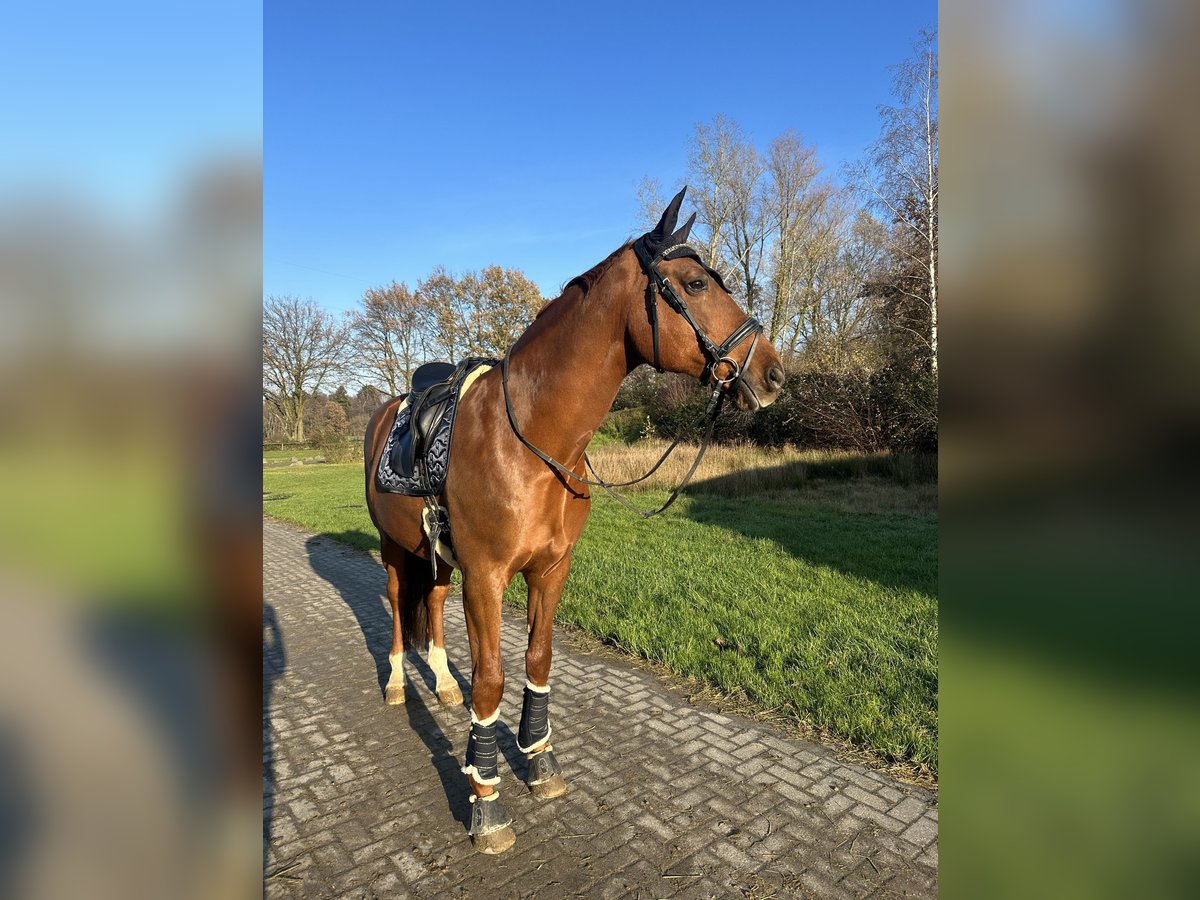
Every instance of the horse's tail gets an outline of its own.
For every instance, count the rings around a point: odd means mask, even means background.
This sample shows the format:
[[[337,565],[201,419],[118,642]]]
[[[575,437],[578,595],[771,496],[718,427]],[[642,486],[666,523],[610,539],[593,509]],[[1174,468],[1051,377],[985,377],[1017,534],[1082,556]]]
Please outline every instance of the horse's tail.
[[[405,551],[404,584],[400,599],[402,637],[406,648],[412,650],[424,650],[427,642],[427,598],[433,586],[433,579],[428,560]]]

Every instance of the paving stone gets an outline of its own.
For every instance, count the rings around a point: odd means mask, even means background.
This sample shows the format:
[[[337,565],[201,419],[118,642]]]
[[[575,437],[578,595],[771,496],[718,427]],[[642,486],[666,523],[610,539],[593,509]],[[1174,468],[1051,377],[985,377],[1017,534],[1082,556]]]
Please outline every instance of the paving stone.
[[[859,804],[851,811],[854,816],[869,821],[894,834],[898,834],[905,829],[906,824],[883,813],[871,807]]]
[[[839,793],[835,793],[822,802],[822,808],[831,816],[836,818],[855,805],[855,801],[851,798]]]
[[[888,801],[877,794],[867,791],[856,785],[848,785],[843,792],[845,795],[874,808],[882,812],[885,812],[893,806]]]
[[[921,817],[901,834],[902,838],[918,846],[924,846],[937,839],[937,823],[926,817]]]
[[[499,858],[475,854],[465,831],[471,805],[460,768],[470,721],[466,708],[442,708],[432,693],[432,676],[419,653],[407,656],[408,700],[402,707],[384,704],[378,674],[387,674],[391,629],[383,569],[372,557],[268,519],[264,523],[264,594],[277,619],[281,642],[264,647],[264,820],[268,875],[293,862],[296,867],[264,884],[267,898],[610,896],[742,897],[746,894],[842,898],[863,895],[937,896],[937,811],[929,794],[847,761],[830,748],[781,735],[767,726],[693,705],[647,671],[606,651],[585,654],[556,635],[552,711],[556,748],[571,788],[566,796],[546,803],[533,798],[518,781],[526,766],[515,745],[526,634],[523,614],[505,610],[501,652],[508,676],[500,730],[502,794],[513,819],[518,843]],[[461,603],[453,596],[445,609],[450,664],[465,680],[470,673]]]
[[[904,799],[889,811],[889,814],[907,823],[911,823],[928,810],[927,806],[918,799],[910,797]]]

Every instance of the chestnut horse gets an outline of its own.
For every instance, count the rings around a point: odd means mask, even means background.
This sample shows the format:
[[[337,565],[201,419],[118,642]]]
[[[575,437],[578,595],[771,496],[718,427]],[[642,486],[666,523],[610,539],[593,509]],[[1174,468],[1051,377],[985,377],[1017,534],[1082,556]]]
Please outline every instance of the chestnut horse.
[[[464,770],[473,793],[470,835],[479,851],[497,854],[516,840],[497,790],[496,721],[506,680],[500,650],[502,595],[516,573],[521,572],[528,587],[528,646],[525,656],[526,684],[518,747],[529,756],[529,788],[539,797],[559,796],[567,789],[551,747],[548,715],[552,622],[590,506],[582,455],[604,419],[625,376],[641,364],[692,375],[727,393],[742,410],[763,408],[775,399],[785,378],[777,351],[761,338],[761,326],[737,307],[717,273],[703,264],[685,241],[693,220],[675,232],[682,190],[653,231],[622,247],[585,274],[571,280],[560,297],[547,304],[510,350],[506,388],[501,365],[485,372],[460,399],[451,446],[451,463],[440,504],[447,509],[455,558],[462,572],[462,592],[471,658],[471,728]],[[429,542],[422,528],[423,499],[378,491],[373,475],[402,398],[394,398],[373,414],[365,437],[367,507],[379,532],[394,625],[386,699],[391,704],[405,703],[404,649],[425,640],[440,703],[460,704],[463,697],[449,671],[443,636],[443,608],[448,594],[452,567],[440,559],[433,577]],[[528,446],[563,464],[575,477],[564,475]]]

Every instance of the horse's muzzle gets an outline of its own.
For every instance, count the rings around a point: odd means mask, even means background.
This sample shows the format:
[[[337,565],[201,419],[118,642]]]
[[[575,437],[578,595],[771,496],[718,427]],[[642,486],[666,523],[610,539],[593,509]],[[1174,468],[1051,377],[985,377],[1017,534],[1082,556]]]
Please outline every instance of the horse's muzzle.
[[[777,398],[779,391],[785,382],[785,377],[782,367],[776,364],[769,367],[760,380],[751,373],[747,373],[739,379],[733,392],[733,398],[737,407],[744,411],[753,412],[771,405]]]

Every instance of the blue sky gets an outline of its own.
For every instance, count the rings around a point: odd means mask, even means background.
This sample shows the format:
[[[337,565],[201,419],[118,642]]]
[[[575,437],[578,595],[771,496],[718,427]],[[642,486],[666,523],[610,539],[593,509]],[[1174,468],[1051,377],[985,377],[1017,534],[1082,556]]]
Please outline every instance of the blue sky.
[[[848,4],[696,3],[655,7],[571,4],[284,3],[273,0],[265,8],[264,293],[310,296],[332,312],[352,308],[364,289],[395,279],[413,284],[440,263],[456,273],[494,263],[522,269],[548,296],[635,233],[637,182],[646,175],[672,186],[685,174],[687,138],[695,124],[721,113],[736,120],[760,148],[789,127],[805,135],[830,171],[860,154],[879,131],[875,107],[889,99],[888,65],[905,58],[920,29],[937,25],[935,2]]]
[[[48,0],[37,3],[7,3],[0,35],[0,79],[4,118],[0,127],[0,191],[38,190],[59,193],[77,202],[94,204],[111,213],[146,214],[171,204],[186,173],[227,156],[242,158],[259,151],[263,117],[262,77],[263,39],[261,6],[241,0],[188,0],[173,3],[127,0],[111,3]]]

